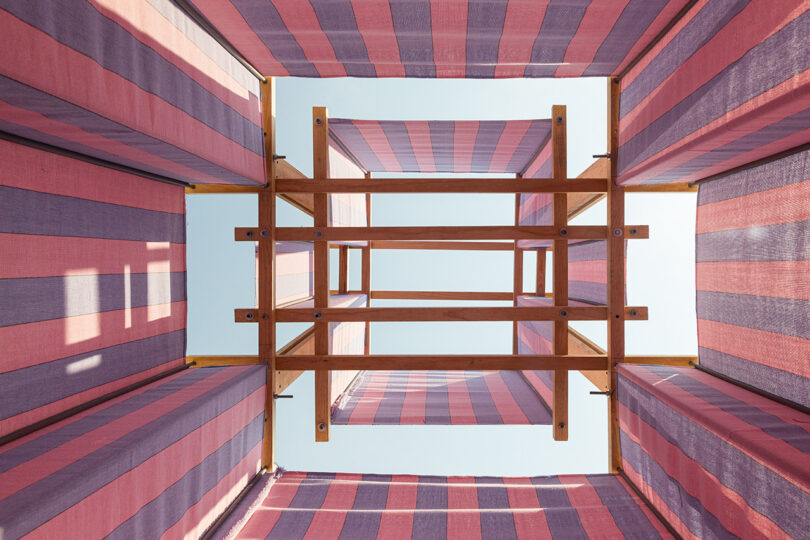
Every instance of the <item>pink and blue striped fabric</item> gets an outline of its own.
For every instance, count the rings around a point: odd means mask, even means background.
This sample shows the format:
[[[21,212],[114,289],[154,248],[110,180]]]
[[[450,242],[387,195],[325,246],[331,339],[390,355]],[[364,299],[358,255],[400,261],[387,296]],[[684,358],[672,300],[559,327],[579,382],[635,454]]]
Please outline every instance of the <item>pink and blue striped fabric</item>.
[[[683,538],[802,538],[810,529],[810,467],[810,416],[695,369],[664,366],[639,366],[619,365],[617,390],[622,469]]]
[[[550,136],[551,120],[475,121],[390,121],[339,119],[329,119],[330,132],[369,172],[450,173],[521,173],[532,164],[533,159]]]
[[[701,364],[737,380],[806,406],[810,406],[810,249],[810,151],[804,151],[700,185],[698,196],[696,242],[696,268],[698,341]]]
[[[266,370],[264,366],[189,368],[0,447],[0,524],[5,538],[33,537],[42,538],[74,537],[81,538],[181,538],[201,535],[261,467]]]
[[[800,145],[810,141],[810,52],[806,44],[810,29],[810,5],[804,0],[733,0],[719,2],[700,0],[622,80],[619,129],[618,171],[620,184],[625,185],[694,181],[734,168]]]
[[[687,2],[682,0],[313,0],[306,2],[295,0],[191,0],[192,4],[265,75],[307,77],[346,77],[494,78],[607,76],[618,73],[641,52]]]
[[[364,371],[333,408],[332,423],[342,425],[369,425],[374,424],[421,425],[551,424],[551,417],[548,407],[518,371],[415,371]]]
[[[0,364],[0,437],[182,364],[185,356],[186,283],[184,191],[181,187],[160,183],[10,142],[0,141],[0,163],[4,163],[0,186],[0,338],[3,360]]]
[[[171,0],[131,0],[123,3],[98,0],[7,0],[0,6],[0,22],[5,40],[0,54],[0,130],[122,165],[192,183],[257,185],[265,183],[259,81]]]
[[[241,529],[232,529],[236,538],[259,538],[293,540],[307,538],[396,539],[426,539],[447,538],[517,540],[564,538],[635,538],[654,539],[673,538],[620,477],[612,475],[574,475],[539,477],[450,477],[403,475],[296,472],[285,472],[272,486]]]
[[[275,272],[276,298],[276,305],[279,306],[304,300],[312,297],[314,293],[313,273],[314,269],[314,248],[312,242],[276,242]],[[256,290],[257,298],[260,285],[258,278],[258,243],[256,249]]]
[[[366,195],[361,193],[349,194],[338,194],[328,195],[328,225],[335,227],[365,227],[369,224],[366,203]],[[334,178],[355,178],[360,179],[365,178],[365,173],[336,143],[334,139],[330,137],[330,142],[328,151],[329,163],[329,177]],[[338,241],[329,244],[347,245],[357,247],[362,247],[368,245],[367,241]],[[329,119],[330,126],[333,120]]]

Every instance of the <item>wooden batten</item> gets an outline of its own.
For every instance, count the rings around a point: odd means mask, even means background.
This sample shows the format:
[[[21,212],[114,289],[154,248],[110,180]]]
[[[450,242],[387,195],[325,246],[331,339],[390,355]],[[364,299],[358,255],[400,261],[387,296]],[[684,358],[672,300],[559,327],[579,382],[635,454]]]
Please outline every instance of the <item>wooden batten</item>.
[[[567,173],[566,107],[554,105],[552,109],[552,174],[554,179],[566,181]],[[553,440],[568,441],[568,370],[555,369],[553,376]],[[568,305],[568,238],[554,238],[553,245],[553,303],[558,309]],[[555,193],[553,200],[553,223],[556,230],[567,230],[568,225],[567,193]],[[568,355],[568,319],[554,321],[554,355]]]
[[[478,301],[508,301],[513,300],[514,293],[510,292],[486,292],[464,291],[371,291],[370,295],[372,299],[397,299],[420,300],[445,300]]]
[[[277,196],[310,216],[314,216],[314,203],[312,194],[304,193],[278,193]],[[275,174],[277,179],[291,180],[297,180],[306,179],[307,177],[284,159],[275,159]]]
[[[355,178],[334,178],[326,185],[318,181],[321,177],[316,174],[314,179],[289,180],[278,179],[277,189],[279,193],[498,193],[536,192],[541,193],[570,192],[588,193],[605,192],[607,188],[607,178],[582,178],[573,183],[566,178],[540,178],[524,179],[506,178],[502,179],[484,178],[378,178],[371,182]]]
[[[489,251],[513,251],[515,245],[511,242],[482,242],[426,241],[383,240],[382,240],[371,241],[371,249],[418,250],[442,250]]]
[[[607,356],[529,355],[519,355],[307,355],[279,357],[278,364],[279,369],[304,370],[553,370],[566,373],[570,370],[606,370]]]
[[[536,285],[535,296],[546,296],[546,267],[547,251],[545,248],[537,249],[536,274]]]

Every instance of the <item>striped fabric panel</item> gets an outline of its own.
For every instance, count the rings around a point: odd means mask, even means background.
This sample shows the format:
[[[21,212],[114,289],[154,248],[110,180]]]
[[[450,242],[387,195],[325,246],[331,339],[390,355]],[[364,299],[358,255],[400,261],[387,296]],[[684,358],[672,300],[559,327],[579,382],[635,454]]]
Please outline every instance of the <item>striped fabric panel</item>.
[[[605,76],[618,73],[652,40],[685,4],[687,0],[586,0],[577,2],[548,0],[510,0],[506,1],[432,0],[314,0],[304,3],[294,0],[270,0],[263,2],[244,0],[190,0],[264,75],[308,77],[374,77],[475,78]]]
[[[0,56],[0,130],[109,161],[188,182],[253,185],[265,183],[259,81],[171,0],[137,0],[115,3],[104,0],[8,0],[0,9],[0,22],[6,38]]]
[[[342,227],[364,227],[368,225],[367,220],[366,198],[365,194],[330,194],[328,198],[328,226]],[[329,161],[329,176],[333,178],[366,178],[364,173],[335,143],[331,138],[328,151]],[[329,243],[334,244],[362,247],[367,245],[367,241],[340,241]],[[330,118],[330,124],[334,121]]]
[[[62,537],[69,531],[71,535],[84,538],[146,538],[198,536],[205,530],[260,468],[265,398],[265,368],[261,366],[188,369],[86,411],[4,446],[0,452],[0,523],[5,537],[16,538],[29,534],[42,538]]]
[[[810,51],[805,45],[810,31],[810,7],[805,0],[787,0],[776,2],[739,0],[722,2],[700,0],[680,22],[622,79],[619,131],[619,183],[625,185],[695,181],[806,143],[810,140]]]
[[[477,121],[393,121],[330,119],[330,133],[340,141],[370,172],[449,173],[519,173],[531,165],[530,161],[550,134],[551,120]]]
[[[312,242],[276,242],[276,249],[275,269],[276,275],[276,305],[279,306],[311,298],[314,293],[314,248]],[[258,293],[260,285],[258,278],[258,242],[256,248],[256,293],[258,306]]]
[[[519,197],[518,218],[518,224],[522,226],[549,226],[553,224],[553,203],[554,195],[549,193],[521,193]],[[545,143],[532,162],[528,165],[524,174],[524,178],[550,178],[552,174],[552,145],[550,139]],[[553,244],[551,240],[519,240],[518,247],[522,249],[549,247]]]
[[[547,406],[517,371],[364,371],[333,410],[332,420],[335,425],[371,425],[375,424],[402,425],[480,425],[503,424],[551,424],[551,417]]]
[[[0,437],[9,433],[123,387],[182,364],[185,354],[185,319],[186,315],[184,189],[0,140],[0,161],[4,168],[0,191],[0,341],[4,348],[0,370]]]
[[[805,151],[701,185],[698,195],[696,253],[697,310],[699,355],[702,364],[735,379],[809,407],[810,404],[810,241],[810,151]]]
[[[694,369],[663,366],[620,366],[618,370],[618,408],[623,469],[661,513],[684,538],[797,538],[805,536],[810,527],[810,517],[806,510],[810,505],[810,416]]]
[[[358,540],[382,538],[496,538],[500,540],[548,538],[671,538],[663,527],[619,477],[612,475],[577,475],[511,478],[491,477],[451,477],[399,475],[297,472],[285,472],[274,484],[236,537],[293,540],[307,538],[349,538]]]

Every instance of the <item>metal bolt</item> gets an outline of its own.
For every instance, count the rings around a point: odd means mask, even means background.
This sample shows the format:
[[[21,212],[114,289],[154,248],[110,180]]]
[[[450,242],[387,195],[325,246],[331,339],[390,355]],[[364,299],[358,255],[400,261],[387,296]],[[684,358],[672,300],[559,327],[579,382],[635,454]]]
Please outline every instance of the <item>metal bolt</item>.
[[[592,157],[596,159],[599,158],[606,158],[610,159],[611,155],[611,153],[607,152],[609,153],[591,155],[593,156]]]
[[[323,124],[323,119],[320,117],[316,117],[314,120],[315,125],[319,126]]]
[[[558,426],[560,429],[564,429],[565,428],[565,424],[564,422],[560,422],[558,425]]]
[[[613,231],[613,236],[615,237],[619,237],[623,236],[623,232],[622,228],[615,228]]]
[[[314,232],[314,237],[317,238],[321,238],[323,234],[321,230],[317,230],[317,228]]]
[[[631,317],[636,317],[638,315],[638,311],[634,309],[633,309],[629,311]]]
[[[316,311],[314,314],[314,318],[316,319],[320,319],[322,317],[322,313],[320,311]]]
[[[252,238],[254,235],[253,231],[251,230],[249,230],[245,232],[245,236],[248,238]]]
[[[568,315],[568,314],[567,310],[563,309],[562,311],[561,309],[559,313],[560,317],[566,318]]]
[[[562,124],[563,122],[563,117],[561,116],[557,116],[555,119],[557,124]]]
[[[264,238],[268,237],[269,235],[269,231],[266,229],[262,229],[260,232],[260,236]]]
[[[609,391],[589,391],[590,395],[602,395],[609,396],[611,395],[611,391],[607,390]]]
[[[635,235],[639,232],[638,231],[636,228],[631,228],[629,231],[629,232],[631,235]]]
[[[262,313],[261,316],[262,319],[265,320],[269,317],[268,316],[266,313]]]
[[[252,320],[254,317],[254,313],[249,311],[245,313],[245,319],[250,320]]]
[[[326,424],[322,422],[317,425],[317,427],[318,431],[322,432],[326,431]]]
[[[568,233],[567,228],[561,228],[559,231],[559,235],[565,237],[563,236],[567,236]]]

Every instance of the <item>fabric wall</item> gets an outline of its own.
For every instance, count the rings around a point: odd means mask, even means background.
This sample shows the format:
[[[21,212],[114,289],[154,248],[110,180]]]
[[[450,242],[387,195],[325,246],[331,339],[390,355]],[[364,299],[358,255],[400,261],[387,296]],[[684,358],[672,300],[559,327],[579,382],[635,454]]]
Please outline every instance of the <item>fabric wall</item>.
[[[696,266],[698,341],[701,364],[735,379],[810,407],[810,257],[810,151],[805,151],[700,185],[698,196],[696,250]]]
[[[241,184],[265,184],[259,81],[170,0],[130,0],[123,3],[109,0],[7,0],[0,6],[0,23],[5,39],[0,55],[0,130],[105,160],[192,183]]]
[[[551,424],[551,416],[548,408],[518,371],[364,371],[333,411],[332,423],[336,424],[353,425],[387,424],[392,425],[480,425],[503,424]]]
[[[618,368],[617,392],[622,468],[670,524],[685,538],[804,538],[810,528],[810,468],[810,416],[695,369],[664,366],[622,366]]]
[[[0,527],[5,538],[17,538],[28,534],[40,538],[161,538],[199,537],[259,470],[261,463],[265,392],[265,366],[188,369],[86,411],[0,448]]]
[[[280,306],[294,302],[298,302],[312,297],[314,293],[313,273],[314,269],[314,248],[312,242],[276,242],[275,270],[276,274],[276,305]],[[256,269],[256,282],[255,286],[256,296],[254,305],[258,306],[258,297],[260,285],[258,267],[258,244],[257,242],[255,263]]]
[[[519,226],[548,226],[553,225],[553,204],[554,194],[550,193],[519,193],[518,222]],[[552,144],[550,138],[537,154],[527,168],[523,178],[550,178],[552,174]],[[552,241],[548,240],[520,240],[517,245],[522,249],[528,249],[542,247],[551,247]]]
[[[328,198],[328,226],[345,227],[367,227],[366,194],[347,194],[330,194]],[[333,178],[365,178],[365,174],[335,143],[331,138],[328,152],[329,158],[329,175]],[[359,247],[367,245],[367,241],[342,241],[329,243]]]
[[[341,355],[339,354],[360,355],[364,354],[366,326],[364,322],[329,323],[330,343],[330,354]],[[343,370],[339,371],[330,371],[330,391],[333,404],[339,400],[341,396],[358,374],[358,370]],[[355,308],[368,306],[368,296],[363,294],[330,295],[329,307],[344,307]]]
[[[719,2],[700,0],[689,12],[622,80],[620,111],[618,165],[619,183],[624,185],[695,181],[800,145],[810,140],[810,51],[806,44],[810,29],[810,6],[805,0],[733,0]]]
[[[619,477],[611,475],[582,475],[510,478],[492,477],[452,477],[368,474],[284,472],[235,538],[262,538],[292,540],[305,538],[342,537],[356,539],[391,538],[492,538],[505,539],[564,538],[672,538],[665,529]]]
[[[0,436],[184,363],[185,350],[186,289],[184,189],[0,140],[0,254],[0,342],[3,352],[0,376]]]
[[[379,0],[360,2],[317,0],[303,3],[293,0],[254,2],[247,0],[191,0],[192,4],[265,75],[309,77],[379,77],[480,78],[605,76],[619,72],[652,40],[687,2],[683,0],[597,0],[560,3],[548,0],[470,1],[466,0]]]

